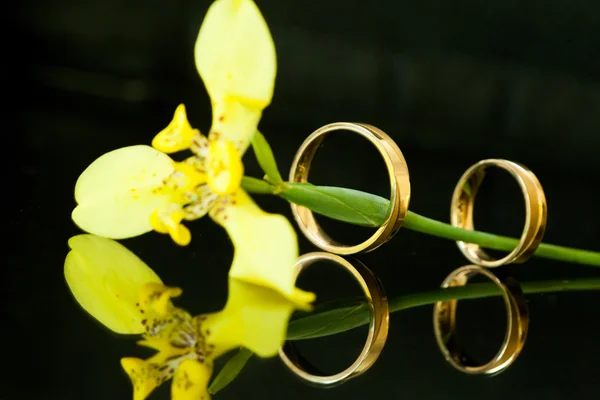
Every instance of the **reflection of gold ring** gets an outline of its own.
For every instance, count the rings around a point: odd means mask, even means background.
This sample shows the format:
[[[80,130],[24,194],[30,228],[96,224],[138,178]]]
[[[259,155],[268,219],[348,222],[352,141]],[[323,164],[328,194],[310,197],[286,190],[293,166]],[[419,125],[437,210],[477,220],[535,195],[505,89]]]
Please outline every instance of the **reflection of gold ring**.
[[[499,159],[489,159],[478,162],[467,170],[460,179],[455,188],[452,199],[451,210],[451,224],[461,228],[474,230],[473,212],[475,197],[480,186],[485,176],[485,170],[492,166],[504,169],[510,173],[517,181],[523,193],[525,202],[525,224],[520,241],[514,250],[501,259],[493,259],[477,245],[460,241],[457,242],[459,249],[467,259],[473,263],[486,267],[496,267],[507,264],[524,262],[535,252],[543,237],[546,223],[547,213],[546,200],[542,186],[534,174],[524,166],[510,161]]]
[[[501,372],[513,363],[520,353],[524,345],[528,328],[528,312],[525,299],[517,281],[511,278],[502,281],[491,272],[479,266],[473,265],[466,265],[452,272],[444,281],[441,286],[443,288],[464,286],[470,277],[479,274],[484,275],[500,288],[507,311],[507,331],[501,348],[494,358],[484,365],[478,365],[459,347],[456,335],[456,316],[457,300],[435,302],[433,315],[434,331],[437,343],[444,356],[449,363],[460,371],[471,374],[496,374]]]
[[[313,244],[321,249],[332,253],[346,255],[372,251],[392,238],[400,227],[407,213],[410,197],[410,186],[408,169],[404,157],[396,144],[387,134],[375,127],[364,124],[340,122],[326,125],[313,132],[302,144],[296,154],[291,167],[289,178],[290,182],[307,182],[311,164],[320,146],[329,133],[334,131],[345,130],[359,134],[371,142],[377,149],[384,159],[388,172],[390,184],[390,209],[386,220],[369,239],[357,245],[342,245],[331,238],[321,229],[310,209],[291,203],[292,213],[300,228],[305,235]]]
[[[359,356],[350,367],[341,372],[331,375],[326,375],[320,372],[303,358],[295,347],[292,342],[287,342],[279,351],[280,357],[288,368],[305,381],[320,386],[333,386],[338,385],[358,376],[365,372],[372,366],[379,356],[387,339],[389,324],[389,309],[384,290],[378,278],[364,265],[357,260],[347,260],[337,255],[323,252],[313,252],[301,256],[296,263],[296,276],[304,269],[317,261],[330,261],[342,267],[351,273],[354,278],[360,285],[365,294],[370,313],[369,329],[367,340]]]

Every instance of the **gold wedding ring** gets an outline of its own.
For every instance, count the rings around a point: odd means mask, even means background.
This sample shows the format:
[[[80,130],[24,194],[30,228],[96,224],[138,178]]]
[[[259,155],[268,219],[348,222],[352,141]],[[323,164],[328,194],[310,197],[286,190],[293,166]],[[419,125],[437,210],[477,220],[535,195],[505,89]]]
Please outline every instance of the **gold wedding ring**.
[[[452,272],[444,281],[441,286],[443,288],[464,286],[471,277],[478,274],[484,275],[500,288],[507,312],[507,329],[503,344],[498,352],[491,361],[482,366],[470,358],[459,345],[456,335],[456,318],[457,300],[435,302],[433,315],[434,331],[437,343],[444,357],[452,366],[461,371],[470,374],[483,374],[492,375],[500,373],[512,364],[516,359],[524,346],[528,329],[528,312],[525,299],[517,281],[511,278],[502,281],[490,271],[479,266],[473,265],[466,265]]]
[[[360,354],[353,364],[343,371],[332,375],[327,375],[321,372],[302,357],[292,342],[288,341],[279,351],[279,355],[285,365],[301,379],[313,385],[331,387],[341,384],[364,373],[372,366],[379,356],[383,348],[387,338],[389,326],[389,309],[387,299],[382,285],[378,278],[363,264],[356,260],[348,260],[334,254],[322,252],[314,252],[300,256],[297,262],[295,271],[296,277],[306,268],[315,262],[324,261],[330,261],[347,270],[360,285],[366,296],[370,314],[368,336],[365,344]]]
[[[402,153],[394,141],[380,129],[366,124],[340,122],[326,125],[313,132],[302,144],[298,150],[292,163],[289,178],[290,182],[307,182],[311,164],[320,146],[330,132],[342,130],[351,131],[360,135],[370,141],[376,148],[384,159],[389,176],[390,188],[390,209],[386,220],[369,239],[357,245],[345,245],[337,242],[327,235],[317,222],[311,209],[291,203],[292,213],[302,232],[314,245],[323,250],[336,254],[347,255],[372,251],[391,239],[401,226],[408,211],[410,196],[410,185],[408,168]]]
[[[456,186],[452,197],[451,210],[451,225],[470,230],[474,229],[473,215],[474,203],[477,192],[485,176],[486,169],[490,167],[497,167],[508,171],[517,181],[523,193],[525,202],[525,224],[522,235],[518,244],[508,255],[499,259],[493,259],[483,250],[478,245],[457,240],[457,245],[465,257],[472,263],[486,267],[495,267],[512,263],[522,263],[532,256],[542,240],[546,224],[547,212],[546,200],[542,186],[535,175],[524,166],[517,163],[501,159],[488,159],[476,163],[463,174]]]

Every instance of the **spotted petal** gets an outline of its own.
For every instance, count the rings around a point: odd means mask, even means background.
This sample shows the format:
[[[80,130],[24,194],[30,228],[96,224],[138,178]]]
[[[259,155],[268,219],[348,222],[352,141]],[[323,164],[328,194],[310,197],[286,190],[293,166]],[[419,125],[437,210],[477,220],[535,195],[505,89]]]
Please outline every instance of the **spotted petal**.
[[[92,235],[85,234],[72,237],[69,241],[69,245],[72,250],[67,255],[64,266],[64,272],[67,283],[77,302],[92,316],[111,330],[121,334],[138,334],[145,331],[143,323],[144,317],[136,305],[140,291],[148,283],[161,283],[160,277],[135,255],[123,246],[113,240]]]
[[[134,389],[133,400],[144,400],[164,381],[172,377],[173,373],[166,368],[161,370],[161,365],[152,363],[146,360],[139,359],[139,358],[128,357],[121,360],[121,364],[131,381]]]
[[[230,140],[236,144],[241,152],[245,151],[257,127],[263,109],[270,104],[273,94],[276,72],[276,58],[275,47],[268,27],[256,4],[250,0],[217,0],[210,7],[200,29],[195,48],[195,59],[197,68],[211,98],[213,105],[213,120],[210,138]]]
[[[212,364],[202,363],[196,360],[185,360],[180,365],[175,374],[172,385],[172,400],[210,400],[207,388],[212,372]]]
[[[150,217],[157,208],[164,206],[169,203],[169,195],[155,191],[174,170],[174,164],[169,156],[148,146],[139,145],[118,149],[105,154],[94,161],[80,176],[75,186],[75,198],[78,204],[71,215],[74,221],[82,230],[98,235],[118,239],[137,236],[151,231]]]

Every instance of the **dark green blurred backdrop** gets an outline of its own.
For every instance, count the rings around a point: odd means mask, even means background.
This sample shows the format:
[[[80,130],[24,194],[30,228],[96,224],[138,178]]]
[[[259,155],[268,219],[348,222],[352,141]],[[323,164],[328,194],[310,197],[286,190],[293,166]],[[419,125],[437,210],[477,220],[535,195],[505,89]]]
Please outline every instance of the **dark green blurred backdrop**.
[[[450,196],[457,179],[474,161],[497,156],[524,163],[537,174],[545,188],[549,207],[547,242],[599,250],[598,203],[600,132],[600,3],[591,0],[389,1],[261,1],[257,2],[270,26],[277,47],[279,68],[274,103],[265,111],[261,126],[286,174],[296,148],[310,132],[327,123],[346,120],[375,124],[393,137],[402,149],[410,167],[413,190],[411,210],[447,222]],[[132,389],[119,364],[119,357],[144,354],[132,340],[113,337],[84,314],[73,301],[61,275],[69,237],[80,232],[70,220],[74,184],[81,171],[99,155],[118,147],[147,142],[170,121],[176,105],[186,103],[192,124],[206,133],[210,123],[210,103],[193,64],[193,45],[209,1],[141,0],[31,0],[19,3],[12,17],[17,26],[5,37],[7,78],[15,125],[4,134],[17,141],[17,158],[16,189],[3,189],[14,205],[8,212],[10,237],[5,268],[5,299],[1,318],[7,346],[0,382],[0,399],[130,399]],[[306,387],[289,374],[278,360],[252,360],[235,383],[217,395],[216,399],[362,399],[367,397],[397,399],[600,399],[599,292],[528,296],[531,315],[530,335],[523,354],[509,370],[493,379],[461,375],[444,362],[434,342],[430,306],[393,314],[389,340],[380,361],[365,376],[330,391]],[[152,234],[123,242],[157,271],[167,283],[184,287],[181,304],[196,313],[219,309],[226,298],[226,274],[233,250],[223,230],[207,219],[192,225],[194,239],[190,248],[180,249],[162,235]],[[454,243],[403,230],[379,251],[359,257],[380,276],[390,296],[435,288],[449,272],[465,263]],[[326,144],[311,176],[315,183],[348,186],[386,195],[385,173],[375,151],[351,136],[340,135]],[[478,228],[516,236],[522,227],[523,204],[516,184],[500,173],[487,180],[477,210]],[[462,333],[474,351],[488,357],[501,342],[504,316],[501,301],[466,302],[461,310]],[[358,353],[366,330],[357,331],[305,344],[303,350],[323,368],[340,369]],[[527,264],[507,269],[519,280],[562,279],[600,274],[592,268],[531,259]],[[299,286],[316,291],[322,300],[359,293],[348,278],[330,267],[303,275]],[[365,232],[333,222],[326,227],[343,240],[364,237]],[[280,199],[257,197],[264,209],[289,215],[289,207]],[[248,175],[261,176],[251,153],[246,156]],[[167,386],[150,399],[168,399]],[[316,250],[300,237],[302,252]]]

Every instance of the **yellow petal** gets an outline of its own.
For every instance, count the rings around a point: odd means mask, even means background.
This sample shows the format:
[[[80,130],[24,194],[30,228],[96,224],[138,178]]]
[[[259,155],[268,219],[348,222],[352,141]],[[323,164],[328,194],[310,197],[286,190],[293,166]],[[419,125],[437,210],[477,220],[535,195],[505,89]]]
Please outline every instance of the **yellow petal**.
[[[165,153],[171,153],[187,149],[191,147],[194,136],[200,132],[192,129],[187,119],[186,111],[184,105],[180,104],[177,108],[174,114],[173,119],[169,125],[158,134],[155,137],[152,142],[153,147]]]
[[[213,214],[213,219],[226,229],[235,247],[234,259],[228,276],[251,283],[268,287],[281,293],[302,308],[308,308],[308,303],[314,300],[314,294],[302,291],[295,287],[295,275],[294,271],[295,263],[298,257],[297,239],[294,229],[288,220],[282,215],[267,213],[261,210],[243,190],[239,189],[232,197],[232,202],[225,206],[222,212]]]
[[[212,365],[200,362],[196,360],[184,360],[177,369],[172,384],[172,400],[209,400],[210,398],[207,388],[212,372]]]
[[[207,159],[207,167],[208,184],[214,193],[221,195],[225,195],[235,192],[240,186],[244,171],[243,165],[238,151],[232,142],[220,140],[210,141],[209,153]]]
[[[213,119],[209,136],[209,141],[224,140],[230,141],[238,150],[241,155],[244,154],[251,142],[253,136],[256,131],[262,115],[262,108],[251,107],[231,98],[227,98],[224,100],[213,101]]]
[[[249,0],[217,0],[211,6],[200,29],[195,48],[196,66],[211,98],[213,106],[213,117],[209,139],[214,140],[228,140],[234,143],[242,155],[248,146],[261,118],[262,110],[269,105],[272,99],[276,73],[276,58],[275,47],[268,27],[256,4]]]
[[[170,157],[148,146],[138,145],[115,150],[105,154],[94,161],[80,176],[75,186],[75,198],[78,204],[72,214],[73,221],[83,230],[98,235],[118,239],[137,236],[151,231],[150,218],[153,211],[169,202],[170,194],[155,191],[174,170],[174,164]]]
[[[171,298],[179,297],[182,293],[181,288],[175,287],[168,287],[158,283],[149,283],[142,286],[139,292],[139,303],[141,308],[149,312],[153,312],[163,318],[173,311],[174,308],[171,302]]]
[[[229,284],[229,294],[227,303],[224,309],[220,312],[209,315],[203,325],[204,330],[210,332],[206,337],[206,343],[214,346],[214,358],[221,354],[236,347],[242,346],[247,348],[261,357],[270,357],[276,355],[279,348],[285,340],[289,318],[298,305],[274,290],[230,277]]]
[[[147,398],[154,389],[162,383],[162,378],[157,366],[151,364],[147,361],[137,358],[128,357],[121,359],[121,365],[130,378],[134,391],[133,400],[143,400]]]
[[[148,283],[161,283],[160,277],[135,255],[120,244],[112,240],[92,235],[85,234],[72,237],[69,241],[69,245],[72,250],[67,255],[64,266],[65,278],[70,289],[78,303],[90,314],[100,322],[111,330],[121,334],[138,334],[146,331],[141,321],[145,318],[140,312],[136,305],[141,288]]]
[[[160,233],[169,233],[173,241],[180,246],[185,246],[189,244],[191,240],[191,233],[188,228],[181,224],[185,214],[183,208],[178,204],[171,204],[167,206],[156,210],[150,215],[150,224],[154,230]]]
[[[267,106],[272,99],[276,69],[276,58],[275,47],[268,27],[256,4],[249,0],[217,0],[210,7],[200,29],[195,48],[195,59],[197,68],[213,101],[230,96],[261,109]]]

